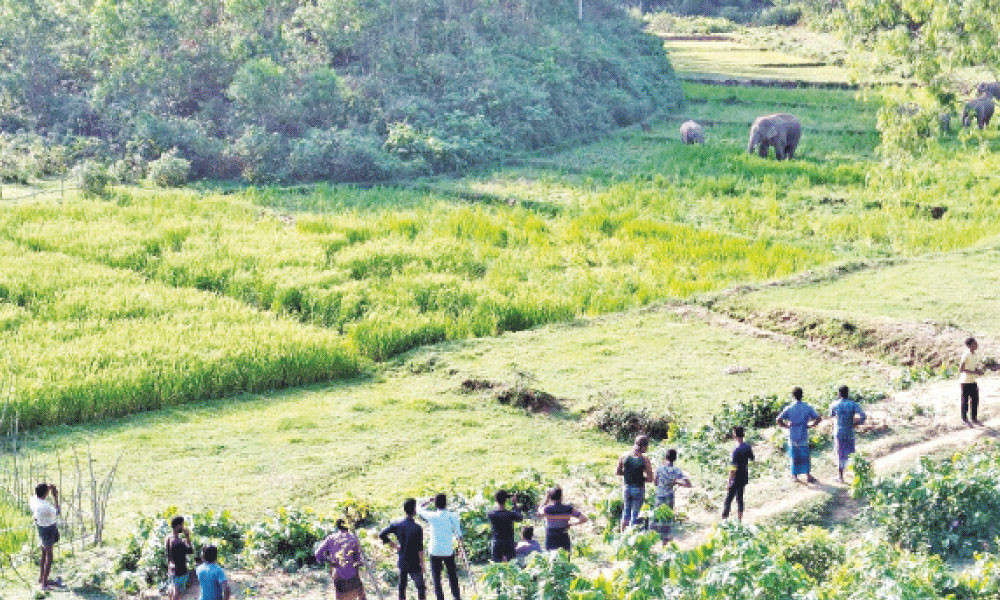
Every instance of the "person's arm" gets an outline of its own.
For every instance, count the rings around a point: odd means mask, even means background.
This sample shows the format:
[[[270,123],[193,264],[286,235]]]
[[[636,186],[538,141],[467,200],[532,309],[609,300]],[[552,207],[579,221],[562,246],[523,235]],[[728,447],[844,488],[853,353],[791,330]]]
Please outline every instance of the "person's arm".
[[[624,476],[624,461],[625,457],[623,454],[619,459],[616,470],[616,476]]]
[[[165,540],[165,544],[164,548],[167,559],[168,574],[172,574],[175,570],[175,565],[172,558],[170,550],[170,539],[169,537]]]
[[[381,531],[379,535],[380,540],[385,544],[390,546],[394,550],[398,550],[399,547],[397,542],[389,538],[389,534],[395,535],[398,539],[398,534],[396,531],[394,523],[390,525]]]
[[[227,579],[223,579],[218,583],[221,589],[222,595],[223,600],[230,600],[231,594],[231,590]]]
[[[783,428],[788,429],[791,423],[787,419],[787,407],[779,414],[775,421],[778,426]]]
[[[587,516],[579,511],[575,509],[570,515],[576,519],[576,523],[571,523],[569,524],[575,526],[580,525],[587,523],[589,520]]]
[[[420,566],[422,573],[426,573],[426,565],[425,552],[421,549],[418,554],[419,558]]]
[[[866,414],[861,407],[859,403],[857,406],[857,411],[856,416],[855,425],[861,425],[865,423],[867,419],[867,415]]]
[[[460,542],[463,538],[463,532],[460,519],[457,514],[452,512],[451,515],[453,523],[454,533],[455,536]]]
[[[648,457],[644,456],[646,481],[650,481],[654,480],[654,476],[652,466],[652,462]]]
[[[678,478],[675,483],[677,485],[681,485],[682,487],[691,488],[692,486],[690,479],[681,471]]]
[[[423,507],[417,506],[417,515],[425,521],[430,522],[431,518],[433,518],[433,513],[427,510]]]
[[[57,516],[61,514],[61,510],[58,490],[53,484],[50,488],[53,498],[56,514]]]
[[[659,486],[660,484],[660,471],[661,470],[657,469],[654,474],[652,481],[653,481],[654,486]]]
[[[755,463],[755,457],[753,452],[752,447],[748,449],[749,455],[748,457],[749,461],[754,461]]]
[[[327,562],[327,558],[330,553],[330,538],[327,538],[314,553],[314,557],[317,563],[321,565],[325,562]]]

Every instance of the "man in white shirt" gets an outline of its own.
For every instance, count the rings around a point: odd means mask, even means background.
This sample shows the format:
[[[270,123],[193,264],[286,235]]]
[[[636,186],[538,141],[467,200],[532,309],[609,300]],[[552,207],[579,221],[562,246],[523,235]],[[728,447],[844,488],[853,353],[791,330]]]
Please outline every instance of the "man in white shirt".
[[[461,600],[455,555],[455,540],[461,541],[462,533],[460,522],[458,515],[446,509],[448,497],[444,494],[439,494],[433,499],[417,510],[418,515],[430,525],[430,538],[429,551],[431,563],[433,586],[437,600],[445,600],[441,580],[442,566],[446,568],[453,600]],[[432,511],[426,509],[433,503],[436,509]]]
[[[29,499],[29,506],[33,515],[39,534],[41,549],[40,574],[39,583],[44,591],[56,584],[49,579],[53,558],[54,546],[59,540],[59,534],[57,522],[60,511],[58,492],[55,485],[40,482],[35,489],[35,496]],[[51,493],[54,504],[45,499]]]
[[[970,337],[965,342],[967,349],[962,356],[959,366],[961,390],[961,414],[963,422],[969,426],[981,424],[978,418],[979,391],[976,377],[984,374],[981,364],[980,356],[977,352],[978,344],[974,338]],[[971,424],[969,418],[971,415]]]

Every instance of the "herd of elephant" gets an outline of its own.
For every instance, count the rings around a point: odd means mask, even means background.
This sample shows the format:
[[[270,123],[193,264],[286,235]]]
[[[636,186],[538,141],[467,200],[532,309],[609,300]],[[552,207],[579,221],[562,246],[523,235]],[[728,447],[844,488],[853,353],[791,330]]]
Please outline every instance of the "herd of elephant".
[[[756,150],[761,157],[768,158],[770,148],[774,147],[776,160],[792,159],[801,138],[802,127],[798,118],[791,114],[777,113],[759,117],[752,122],[747,152],[752,153]],[[978,127],[982,129],[988,125],[995,111],[995,101],[1000,99],[1000,82],[984,82],[977,86],[978,97],[966,102],[963,110],[962,121],[963,127],[969,127],[974,116]],[[680,129],[681,140],[686,144],[702,144],[705,140],[704,131],[701,125],[691,119],[681,124]],[[944,130],[950,128],[950,114],[941,114],[941,125]]]
[[[792,159],[801,138],[802,127],[799,119],[791,114],[778,113],[759,117],[751,124],[748,152],[758,151],[760,156],[765,158],[769,156],[770,148],[774,147],[776,160]],[[687,120],[680,127],[681,140],[686,144],[704,143],[704,130],[696,121]]]

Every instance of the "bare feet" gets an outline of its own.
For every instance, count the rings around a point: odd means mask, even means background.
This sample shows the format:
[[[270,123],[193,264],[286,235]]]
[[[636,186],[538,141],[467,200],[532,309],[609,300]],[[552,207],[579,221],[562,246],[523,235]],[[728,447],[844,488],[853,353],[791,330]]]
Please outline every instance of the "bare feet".
[[[817,483],[818,481],[815,477],[810,474],[808,475],[807,476],[807,480],[805,480],[809,483]]]

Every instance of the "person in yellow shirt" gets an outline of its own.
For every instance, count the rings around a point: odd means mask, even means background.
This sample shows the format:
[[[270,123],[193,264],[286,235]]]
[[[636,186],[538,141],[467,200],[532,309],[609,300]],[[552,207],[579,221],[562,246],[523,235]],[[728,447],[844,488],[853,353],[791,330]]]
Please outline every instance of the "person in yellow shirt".
[[[964,353],[959,364],[959,379],[961,386],[961,416],[964,423],[969,426],[981,424],[978,418],[979,391],[976,377],[984,374],[980,356],[977,352],[978,344],[974,338],[968,337],[965,342],[967,349]]]

